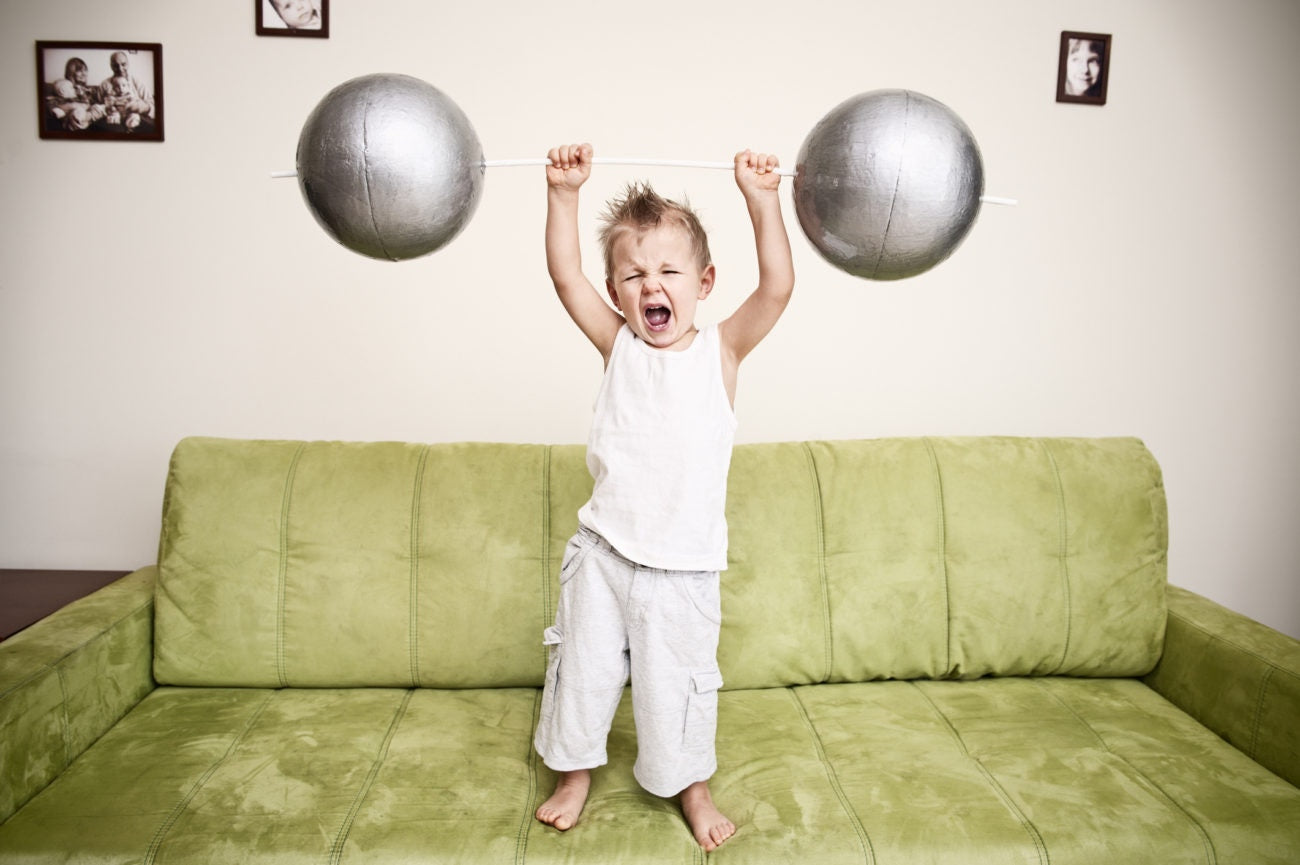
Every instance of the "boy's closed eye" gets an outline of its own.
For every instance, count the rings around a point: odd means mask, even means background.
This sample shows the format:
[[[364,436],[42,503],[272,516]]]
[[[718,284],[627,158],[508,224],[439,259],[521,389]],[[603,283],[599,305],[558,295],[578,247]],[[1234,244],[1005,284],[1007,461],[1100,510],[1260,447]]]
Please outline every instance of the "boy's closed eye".
[[[644,278],[647,274],[640,272],[628,275],[624,278],[624,282],[628,282]],[[670,275],[680,275],[680,271],[673,269],[667,269],[660,271],[661,275],[667,276]]]

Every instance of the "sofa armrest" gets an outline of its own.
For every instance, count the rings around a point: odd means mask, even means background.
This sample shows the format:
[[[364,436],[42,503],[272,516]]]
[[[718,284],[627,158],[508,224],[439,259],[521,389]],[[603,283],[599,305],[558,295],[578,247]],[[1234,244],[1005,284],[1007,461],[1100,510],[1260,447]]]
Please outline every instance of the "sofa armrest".
[[[154,688],[152,664],[153,594],[158,569],[152,566],[136,571],[65,607],[0,644],[0,823],[6,820],[52,780]]]
[[[1168,586],[1168,617],[1163,655],[1154,670],[1143,679],[1153,689],[1260,764],[1292,783],[1300,787],[1300,684],[1300,642],[1180,587]]]

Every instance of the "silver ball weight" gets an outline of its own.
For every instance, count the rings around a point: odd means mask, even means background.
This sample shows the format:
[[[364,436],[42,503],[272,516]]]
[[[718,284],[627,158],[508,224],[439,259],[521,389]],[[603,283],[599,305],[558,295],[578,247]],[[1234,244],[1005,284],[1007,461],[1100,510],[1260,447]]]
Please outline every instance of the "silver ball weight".
[[[876,281],[908,278],[930,269],[951,255],[967,235],[979,210],[984,181],[982,160],[976,141],[964,122],[948,107],[928,96],[909,90],[878,90],[851,97],[826,114],[806,137],[798,156],[793,196],[797,217],[810,242],[829,263],[851,274]]]
[[[446,245],[469,223],[481,196],[484,177],[482,146],[469,120],[455,102],[430,84],[408,75],[379,73],[351,79],[330,91],[311,112],[300,134],[297,152],[297,174],[302,195],[318,223],[342,245],[375,259],[404,260],[426,255]]]

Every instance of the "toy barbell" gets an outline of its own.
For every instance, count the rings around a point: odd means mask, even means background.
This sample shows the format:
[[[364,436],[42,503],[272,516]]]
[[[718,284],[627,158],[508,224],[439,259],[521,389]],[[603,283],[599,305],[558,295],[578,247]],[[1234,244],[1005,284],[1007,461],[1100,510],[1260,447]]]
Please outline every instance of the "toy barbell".
[[[968,233],[982,203],[1015,204],[1013,200],[983,195],[983,168],[979,149],[969,129],[953,111],[930,97],[909,90],[879,90],[850,97],[822,118],[804,140],[794,169],[780,168],[777,173],[793,177],[794,202],[800,226],[817,251],[831,264],[853,275],[876,280],[900,279],[924,272],[950,256]],[[299,136],[296,171],[272,173],[279,177],[296,176],[306,203],[320,225],[341,244],[366,256],[401,261],[431,253],[450,242],[468,223],[479,203],[486,168],[548,164],[546,159],[486,160],[472,124],[454,101],[428,83],[404,74],[372,74],[349,80],[330,91],[310,114]],[[596,156],[593,163],[731,169],[734,163]]]

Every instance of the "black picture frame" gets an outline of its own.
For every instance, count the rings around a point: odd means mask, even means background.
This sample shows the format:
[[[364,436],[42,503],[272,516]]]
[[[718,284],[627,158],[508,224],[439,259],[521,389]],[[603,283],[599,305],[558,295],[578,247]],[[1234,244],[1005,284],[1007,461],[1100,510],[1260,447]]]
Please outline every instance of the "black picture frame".
[[[255,8],[255,27],[257,35],[262,36],[329,39],[329,0],[295,0],[295,11],[300,19],[302,14],[310,14],[311,23],[302,24],[296,20],[292,23],[278,12],[274,0],[254,0]],[[296,7],[308,7],[308,12],[302,13]]]
[[[36,68],[38,129],[40,138],[109,141],[164,141],[164,102],[162,44],[156,43],[42,40],[36,42]]]
[[[1112,35],[1071,31],[1063,31],[1060,36],[1057,93],[1056,102],[1096,105],[1105,105],[1107,98]]]

